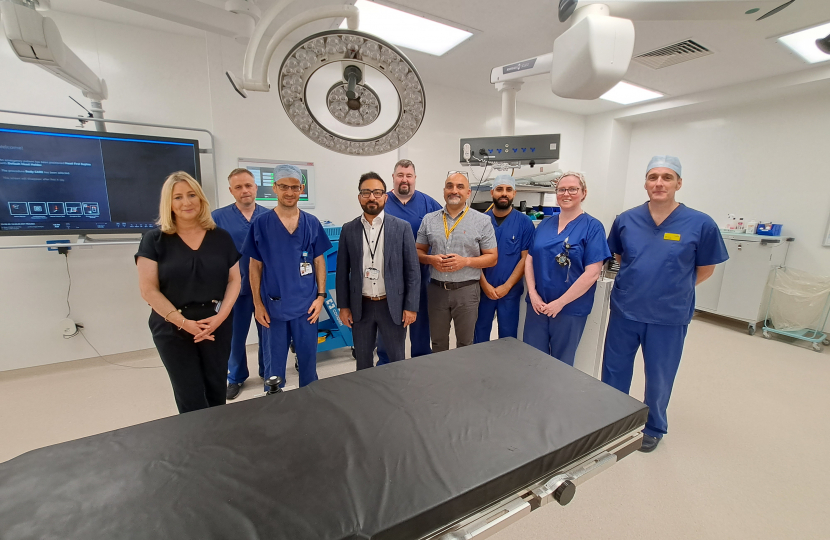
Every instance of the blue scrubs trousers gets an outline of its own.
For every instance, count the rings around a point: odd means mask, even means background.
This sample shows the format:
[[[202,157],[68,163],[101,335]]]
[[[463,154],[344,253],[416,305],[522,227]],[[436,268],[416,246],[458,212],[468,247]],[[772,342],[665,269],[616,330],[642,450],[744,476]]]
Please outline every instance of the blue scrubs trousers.
[[[264,367],[266,381],[272,376],[276,375],[282,378],[284,387],[289,346],[293,340],[299,369],[299,380],[300,388],[318,380],[316,368],[317,338],[318,326],[316,322],[312,324],[308,322],[308,314],[288,321],[279,321],[271,319],[269,328],[263,328],[263,332],[265,356]],[[268,391],[267,384],[264,389]]]
[[[560,314],[553,318],[545,315],[537,314],[528,302],[523,336],[523,341],[543,352],[571,366],[574,365],[576,352],[587,320],[587,316],[575,316]]]
[[[481,343],[489,341],[491,333],[494,316],[498,317],[498,338],[512,337],[517,339],[518,335],[519,312],[522,295],[512,294],[496,300],[489,299],[482,291],[480,298],[477,318],[474,334],[474,343]]]
[[[431,345],[429,321],[427,306],[427,287],[429,283],[428,273],[426,281],[422,272],[421,288],[419,306],[416,321],[409,326],[409,336],[411,348],[411,358],[427,355],[432,353]],[[380,334],[377,335],[377,349],[378,359],[377,366],[384,365],[390,363],[389,358],[382,341]]]
[[[246,343],[254,310],[253,295],[245,295],[238,297],[232,311],[233,331],[231,345],[231,351],[228,363],[228,375],[227,380],[229,384],[242,384],[249,376],[247,361]],[[258,358],[259,376],[264,378],[264,360],[262,336],[262,327],[256,322],[258,341]]]
[[[674,381],[678,370],[688,325],[664,325],[643,323],[627,319],[612,309],[605,342],[602,375],[602,381],[622,392],[629,393],[631,383],[636,352],[642,345],[645,368],[645,403],[649,408],[647,423],[643,432],[647,435],[660,439],[667,431],[667,418],[666,413]]]

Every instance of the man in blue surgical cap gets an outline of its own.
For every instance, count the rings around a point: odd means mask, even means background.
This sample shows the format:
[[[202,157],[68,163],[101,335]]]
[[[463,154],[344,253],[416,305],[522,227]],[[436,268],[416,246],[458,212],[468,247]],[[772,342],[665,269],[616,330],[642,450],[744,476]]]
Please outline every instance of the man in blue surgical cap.
[[[646,171],[645,186],[649,199],[647,203],[624,212],[615,219],[609,234],[608,243],[620,266],[611,295],[611,313],[605,342],[602,381],[623,392],[629,393],[636,351],[642,346],[645,368],[645,403],[650,408],[641,451],[649,452],[655,449],[668,428],[666,412],[676,374],[678,370],[688,325],[692,318],[695,302],[695,286],[712,276],[716,265],[729,259],[718,227],[711,217],[677,202],[675,197],[683,182],[680,160],[673,156],[663,155],[653,157]]]
[[[317,323],[325,300],[326,264],[324,253],[332,246],[318,218],[301,210],[296,206],[305,187],[301,170],[294,165],[280,165],[275,168],[272,188],[277,195],[278,203],[274,210],[258,217],[253,221],[243,247],[243,254],[250,257],[249,275],[254,299],[255,318],[263,326],[264,374],[265,379],[275,375],[281,377],[284,383],[289,345],[293,340],[299,368],[300,386],[304,386],[316,380]]]
[[[524,275],[525,260],[532,243],[534,227],[528,216],[512,208],[515,194],[515,180],[511,175],[501,174],[496,177],[490,192],[493,200],[493,206],[484,214],[490,217],[496,236],[499,257],[496,265],[482,270],[480,281],[481,293],[474,336],[474,344],[489,341],[494,317],[498,320],[498,338],[518,336],[519,314],[522,294],[524,290],[522,279]],[[604,245],[604,233],[601,237]]]

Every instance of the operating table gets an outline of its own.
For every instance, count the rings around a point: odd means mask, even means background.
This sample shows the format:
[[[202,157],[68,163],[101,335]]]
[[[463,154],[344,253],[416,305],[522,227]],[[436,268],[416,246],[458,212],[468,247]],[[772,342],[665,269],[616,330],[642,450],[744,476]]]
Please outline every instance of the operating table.
[[[516,340],[503,339],[321,380],[304,388],[163,419],[36,450],[0,464],[0,539],[143,539],[438,540],[483,539],[547,503],[568,504],[581,483],[639,448],[648,409],[642,403]]]

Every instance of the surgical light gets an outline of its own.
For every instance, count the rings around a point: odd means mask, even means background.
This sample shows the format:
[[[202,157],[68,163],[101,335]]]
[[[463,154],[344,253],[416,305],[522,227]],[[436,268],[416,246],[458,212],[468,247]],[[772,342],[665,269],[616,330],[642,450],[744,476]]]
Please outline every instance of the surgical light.
[[[279,74],[280,99],[291,121],[311,140],[331,150],[348,155],[378,155],[394,150],[407,142],[421,125],[425,110],[425,94],[422,81],[411,62],[394,46],[375,36],[354,30],[330,30],[310,36],[293,47],[282,63]]]
[[[809,63],[816,63],[830,60],[830,53],[823,51],[820,47],[819,42],[826,39],[830,30],[830,22],[822,25],[810,28],[804,30],[780,37],[778,41],[789,48],[805,61]]]
[[[395,9],[368,0],[357,0],[354,6],[360,10],[360,29],[375,35],[395,45],[437,56],[441,56],[473,35],[470,32]],[[346,28],[345,20],[340,28]]]
[[[663,97],[663,94],[642,88],[623,81],[622,81],[599,98],[602,99],[626,105]]]

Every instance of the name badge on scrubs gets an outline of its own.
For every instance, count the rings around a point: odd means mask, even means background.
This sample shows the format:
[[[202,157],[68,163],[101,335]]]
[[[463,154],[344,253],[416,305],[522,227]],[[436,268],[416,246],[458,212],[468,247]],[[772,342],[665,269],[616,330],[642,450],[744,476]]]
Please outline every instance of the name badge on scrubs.
[[[680,234],[666,233],[664,235],[664,240],[679,241],[680,241],[681,237]]]
[[[308,253],[304,251],[302,254],[304,260],[300,264],[300,275],[303,276],[310,275],[312,272],[312,265],[306,260]]]
[[[378,269],[374,268],[367,268],[364,273],[364,277],[371,280],[378,280],[380,275],[380,273]]]

